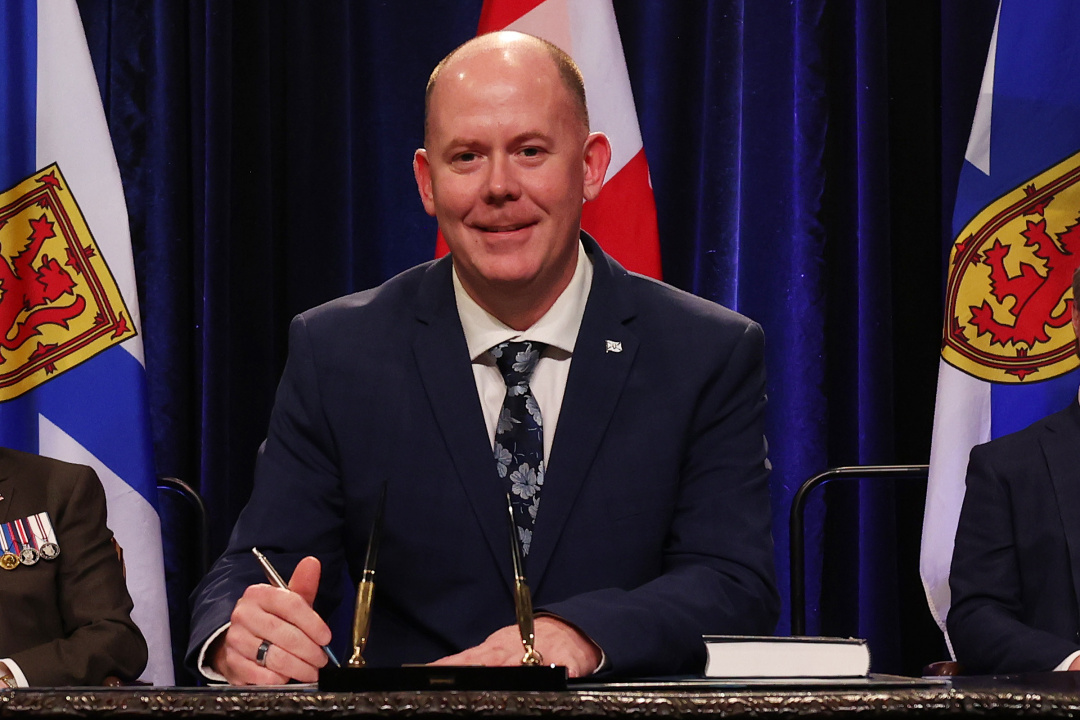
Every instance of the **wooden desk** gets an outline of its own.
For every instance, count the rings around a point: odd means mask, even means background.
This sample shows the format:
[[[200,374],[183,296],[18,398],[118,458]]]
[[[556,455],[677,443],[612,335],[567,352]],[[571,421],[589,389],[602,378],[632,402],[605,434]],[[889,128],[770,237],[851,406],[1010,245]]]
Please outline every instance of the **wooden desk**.
[[[0,692],[0,718],[215,718],[283,718],[332,719],[359,716],[385,718],[509,718],[546,716],[627,720],[718,716],[761,719],[857,717],[863,718],[904,717],[934,718],[972,716],[1003,718],[1036,717],[1077,717],[1080,713],[1080,681],[1071,674],[1039,676],[962,679],[953,683],[918,686],[813,687],[767,686],[734,688],[618,687],[608,688],[593,686],[552,693],[462,692],[331,693],[310,689],[155,688],[20,690]]]

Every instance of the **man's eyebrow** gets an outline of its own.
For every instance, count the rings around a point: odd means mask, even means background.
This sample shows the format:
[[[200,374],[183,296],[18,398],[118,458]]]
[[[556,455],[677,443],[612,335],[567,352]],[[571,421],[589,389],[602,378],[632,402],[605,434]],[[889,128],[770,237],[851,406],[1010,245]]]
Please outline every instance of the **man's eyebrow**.
[[[519,134],[512,139],[513,144],[519,143],[531,140],[548,140],[551,138],[550,134],[539,130],[531,130]]]
[[[485,147],[490,143],[486,140],[482,140],[476,137],[461,136],[451,138],[447,143],[445,147],[452,150],[464,148]],[[514,136],[510,140],[510,145],[516,145],[527,142],[536,140],[547,141],[551,140],[551,134],[538,129],[525,131]]]
[[[454,137],[445,143],[438,151],[441,154],[453,154],[465,151],[465,152],[472,151],[486,146],[476,138],[458,137]]]

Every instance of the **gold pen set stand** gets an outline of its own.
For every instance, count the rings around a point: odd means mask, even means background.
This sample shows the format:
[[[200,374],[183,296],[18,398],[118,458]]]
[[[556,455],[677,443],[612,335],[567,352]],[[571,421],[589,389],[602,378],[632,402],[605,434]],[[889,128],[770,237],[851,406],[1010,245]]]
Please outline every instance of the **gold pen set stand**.
[[[320,670],[319,689],[330,691],[362,692],[367,691],[458,690],[498,691],[564,690],[568,687],[566,667],[543,664],[543,658],[534,646],[534,619],[530,592],[525,578],[521,551],[511,508],[510,513],[510,539],[514,578],[515,612],[524,652],[520,666],[508,667],[414,665],[385,668],[369,668],[363,656],[369,639],[375,584],[375,564],[380,537],[386,492],[384,487],[370,536],[362,574],[358,587],[352,631],[353,650],[345,667],[326,666]]]

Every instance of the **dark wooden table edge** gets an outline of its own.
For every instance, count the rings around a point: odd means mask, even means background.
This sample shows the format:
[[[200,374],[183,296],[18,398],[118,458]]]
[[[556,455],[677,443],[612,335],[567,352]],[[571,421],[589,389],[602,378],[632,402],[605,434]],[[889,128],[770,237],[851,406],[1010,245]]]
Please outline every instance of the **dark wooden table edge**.
[[[708,716],[771,718],[860,715],[871,716],[917,715],[923,717],[991,716],[1010,717],[1080,717],[1080,693],[1060,690],[1043,691],[1005,685],[997,688],[961,689],[950,687],[853,690],[806,689],[680,690],[570,690],[563,692],[396,692],[332,693],[315,690],[269,689],[95,688],[25,689],[0,693],[0,718],[64,718],[159,717],[171,718],[266,717],[490,717],[494,718],[553,716],[581,718],[654,718]]]

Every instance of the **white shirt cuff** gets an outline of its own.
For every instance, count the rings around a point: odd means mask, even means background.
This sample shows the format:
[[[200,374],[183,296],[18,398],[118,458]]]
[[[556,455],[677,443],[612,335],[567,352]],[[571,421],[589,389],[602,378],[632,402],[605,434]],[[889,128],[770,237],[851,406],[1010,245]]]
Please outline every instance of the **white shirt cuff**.
[[[1063,671],[1068,670],[1071,664],[1080,654],[1080,649],[1079,651],[1074,652],[1065,658],[1059,665],[1054,668],[1054,671]]]
[[[550,617],[563,623],[577,631],[589,642],[595,647],[600,650],[601,656],[600,660],[597,666],[589,675],[593,675],[607,669],[608,661],[606,653],[602,647],[601,647],[579,628],[563,618],[553,613],[545,611],[540,611],[536,613],[535,617]]]
[[[8,658],[0,658],[0,664],[6,665],[8,669],[13,676],[15,680],[17,687],[23,688],[30,687],[27,679],[18,664]]]
[[[197,661],[197,667],[200,673],[209,681],[219,683],[228,683],[227,679],[209,665],[206,657],[209,646],[223,633],[230,627],[231,623],[227,623],[209,637],[202,646],[199,653]]]

